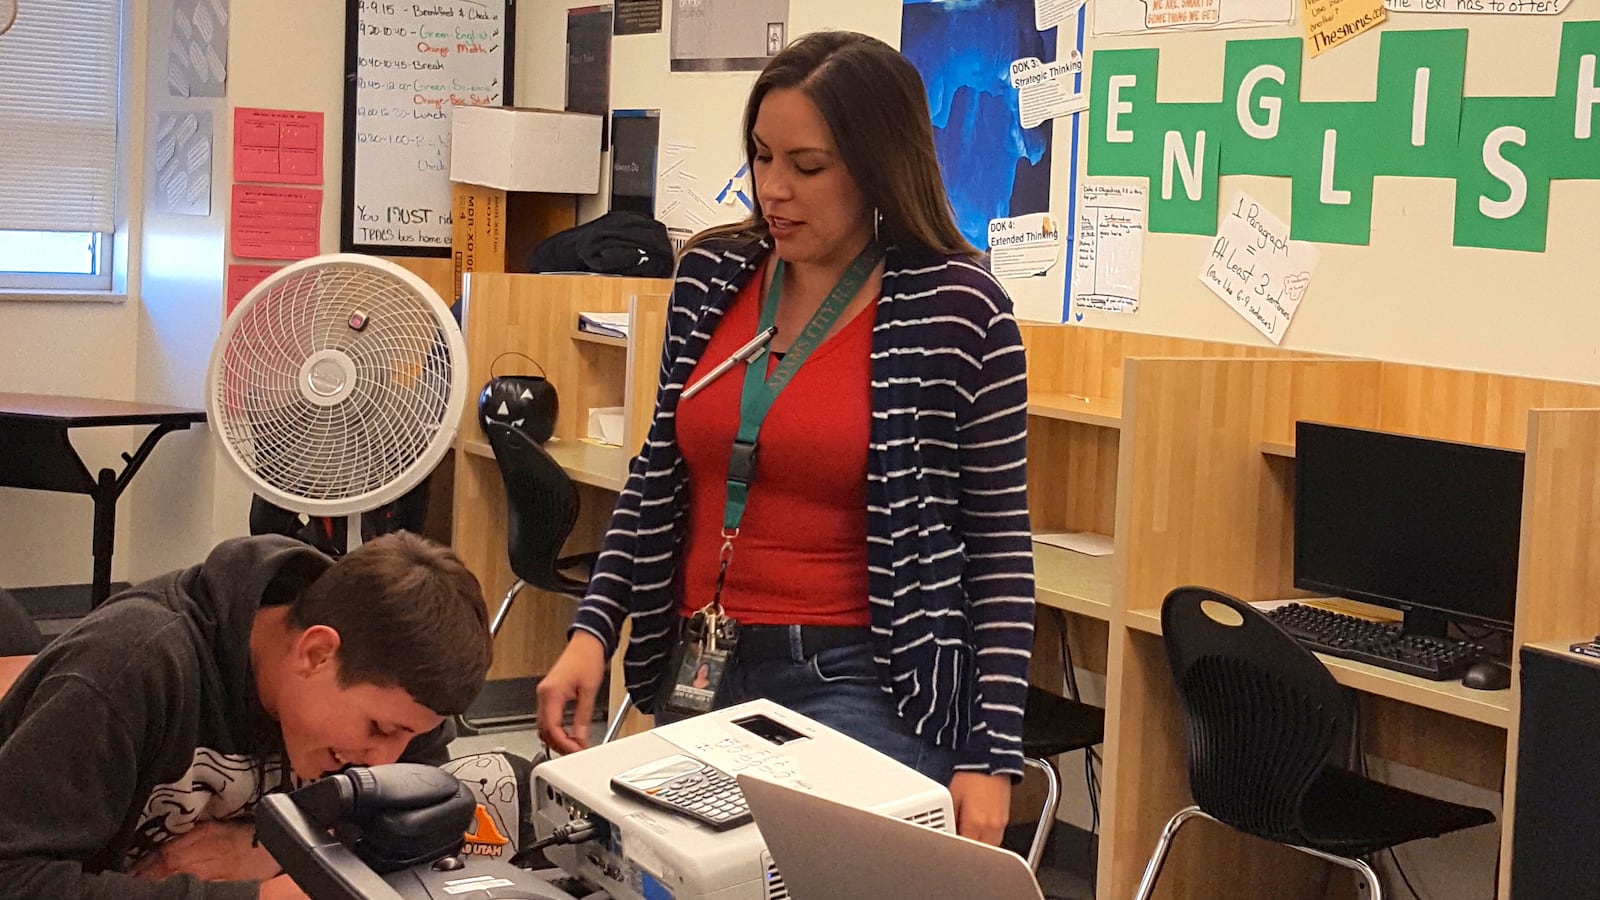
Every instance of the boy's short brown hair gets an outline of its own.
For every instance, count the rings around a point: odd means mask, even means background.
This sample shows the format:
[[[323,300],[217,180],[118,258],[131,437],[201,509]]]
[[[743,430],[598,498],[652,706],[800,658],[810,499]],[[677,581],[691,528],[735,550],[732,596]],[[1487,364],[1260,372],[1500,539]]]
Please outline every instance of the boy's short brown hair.
[[[364,543],[315,579],[290,609],[289,622],[297,630],[323,624],[336,630],[342,639],[338,653],[341,686],[364,684],[404,688],[418,703],[445,717],[462,713],[479,693],[493,654],[487,611],[479,582],[450,549],[407,532],[395,532]]]

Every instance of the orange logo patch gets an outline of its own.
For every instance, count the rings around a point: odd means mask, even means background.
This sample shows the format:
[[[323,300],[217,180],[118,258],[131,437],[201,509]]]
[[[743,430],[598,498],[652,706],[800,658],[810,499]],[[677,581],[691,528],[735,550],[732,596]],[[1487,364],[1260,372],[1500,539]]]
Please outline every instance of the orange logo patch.
[[[466,844],[462,851],[469,854],[497,857],[501,855],[504,847],[510,843],[510,838],[502,834],[483,805],[479,803],[476,807],[474,823],[464,835]]]

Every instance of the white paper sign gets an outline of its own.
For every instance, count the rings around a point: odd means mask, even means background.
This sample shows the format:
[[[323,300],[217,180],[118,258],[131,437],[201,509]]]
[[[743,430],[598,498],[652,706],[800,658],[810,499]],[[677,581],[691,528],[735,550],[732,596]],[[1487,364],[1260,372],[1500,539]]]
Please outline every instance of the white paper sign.
[[[1146,230],[1148,194],[1146,185],[1125,185],[1086,180],[1081,185],[1078,209],[1078,226],[1073,250],[1072,301],[1075,309],[1127,313],[1138,312],[1141,282],[1142,252]]]
[[[1217,236],[1200,272],[1201,281],[1276,345],[1281,343],[1307,290],[1320,254],[1313,244],[1289,241],[1289,226],[1241,190],[1223,210]]]
[[[1034,213],[1015,217],[990,220],[989,226],[989,245],[991,253],[991,271],[997,278],[1021,278],[1041,276],[1056,264],[1060,257],[1063,240],[1059,221],[1052,213]]]
[[[1415,12],[1513,15],[1558,15],[1566,9],[1571,0],[1383,0],[1383,5],[1387,10],[1395,12]]]
[[[667,225],[670,235],[691,235],[709,227],[738,220],[748,211],[739,201],[725,205],[717,201],[718,196],[726,194],[723,180],[702,179],[699,174],[703,159],[696,144],[680,141],[665,141],[661,147],[660,171],[657,176],[656,218]]]
[[[158,114],[153,151],[155,170],[154,209],[162,213],[205,216],[210,214],[210,196],[212,176],[212,120],[210,111]]]
[[[1246,27],[1269,24],[1286,24],[1294,20],[1296,0],[1198,0],[1097,0],[1091,24],[1095,35],[1118,34],[1138,34],[1155,31],[1188,30]]]
[[[227,0],[178,0],[174,5],[169,45],[168,86],[170,95],[184,97],[222,97],[226,93],[228,30],[229,13]]]
[[[1075,48],[1065,60],[1047,64],[1033,57],[1020,58],[1011,64],[1010,77],[1012,86],[1019,91],[1019,111],[1022,128],[1033,128],[1046,120],[1076,113],[1087,109],[1088,97],[1074,89],[1075,78],[1082,70],[1082,57]]]
[[[1073,15],[1083,4],[1086,0],[1035,0],[1035,14],[1036,30],[1043,31],[1054,28]]]

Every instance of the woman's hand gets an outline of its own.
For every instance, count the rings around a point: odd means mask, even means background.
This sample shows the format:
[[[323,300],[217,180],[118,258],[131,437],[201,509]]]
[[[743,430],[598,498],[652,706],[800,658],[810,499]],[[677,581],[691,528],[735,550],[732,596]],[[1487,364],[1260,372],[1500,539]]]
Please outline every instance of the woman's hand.
[[[281,868],[266,849],[254,841],[254,823],[240,821],[208,821],[196,825],[193,829],[166,842],[140,860],[129,873],[138,877],[160,879],[186,873],[205,881],[264,881],[280,874]]]
[[[574,753],[588,746],[588,732],[593,716],[596,695],[604,677],[607,663],[603,645],[594,635],[582,630],[576,630],[560,657],[545,676],[541,677],[537,690],[538,731],[544,746],[557,753]],[[563,715],[568,701],[576,703],[571,728],[563,728]]]
[[[260,900],[311,900],[287,875],[276,877],[262,883],[258,896]]]
[[[957,833],[962,836],[992,845],[999,845],[1010,816],[1011,778],[1006,775],[994,775],[978,772],[957,771],[953,776],[949,787],[955,812]]]

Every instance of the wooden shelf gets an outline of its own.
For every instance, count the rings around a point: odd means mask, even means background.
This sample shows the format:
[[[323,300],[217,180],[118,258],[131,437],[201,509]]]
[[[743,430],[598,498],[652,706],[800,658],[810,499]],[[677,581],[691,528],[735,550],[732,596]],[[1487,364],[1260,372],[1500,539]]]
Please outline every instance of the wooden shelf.
[[[1325,664],[1339,683],[1366,693],[1391,699],[1504,729],[1511,725],[1511,690],[1482,691],[1465,688],[1458,680],[1431,681],[1384,668],[1318,653],[1316,657]],[[1128,627],[1155,635],[1161,635],[1160,613],[1158,609],[1128,610],[1124,621]]]
[[[571,335],[573,340],[613,347],[626,348],[629,344],[629,339],[593,333],[574,327]]]
[[[1069,393],[1033,391],[1029,395],[1029,406],[1028,411],[1030,415],[1087,424],[1106,428],[1121,429],[1121,402],[1110,398],[1088,397]]]
[[[1035,565],[1036,603],[1101,620],[1109,620],[1111,607],[1112,555],[1097,557],[1036,542],[1033,544]]]
[[[576,482],[620,493],[626,480],[628,457],[623,448],[598,445],[583,441],[565,441],[554,439],[543,445],[547,453],[561,465]],[[492,459],[494,455],[491,447],[486,441],[463,438],[458,438],[457,449],[469,454]]]
[[[1288,458],[1294,458],[1296,454],[1294,442],[1264,441],[1261,444],[1261,453],[1264,455]]]

